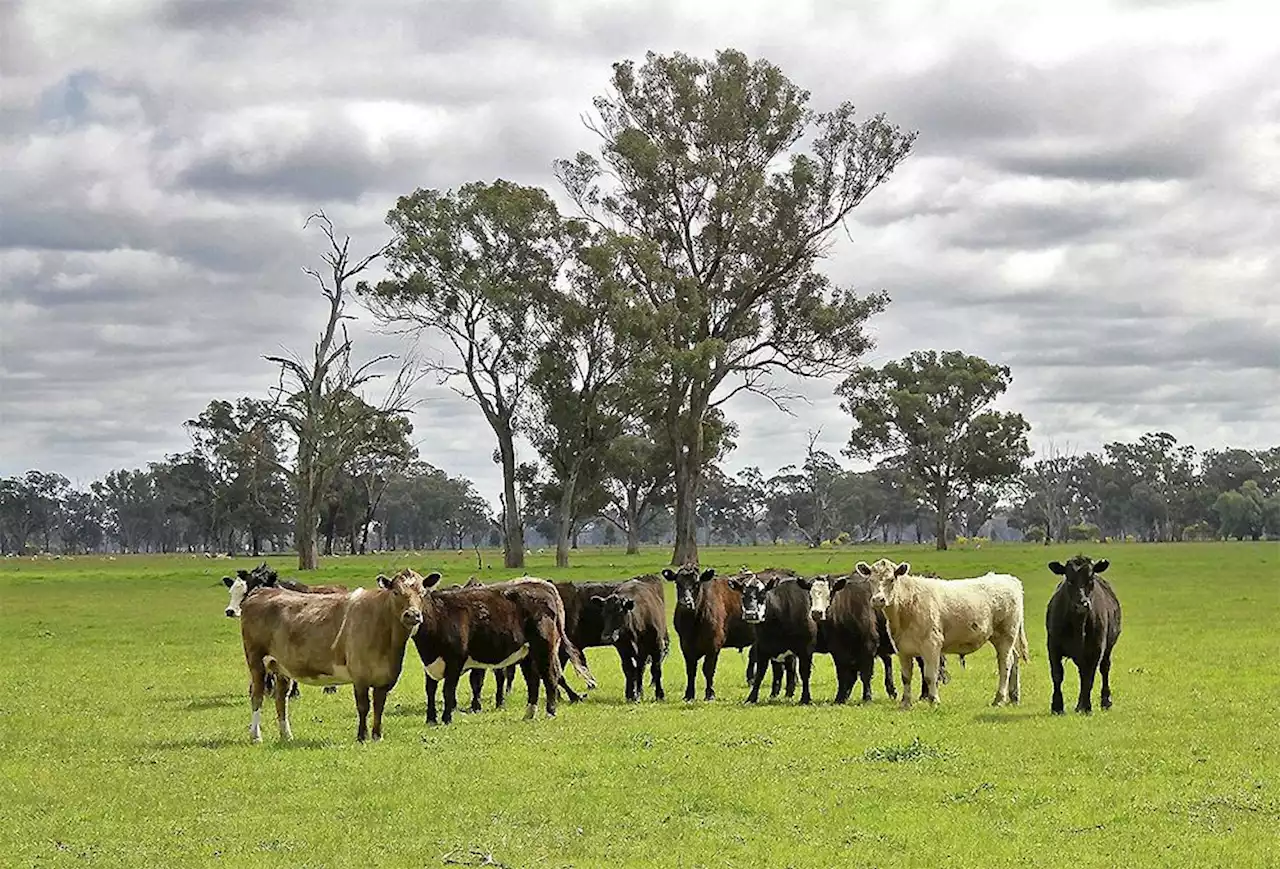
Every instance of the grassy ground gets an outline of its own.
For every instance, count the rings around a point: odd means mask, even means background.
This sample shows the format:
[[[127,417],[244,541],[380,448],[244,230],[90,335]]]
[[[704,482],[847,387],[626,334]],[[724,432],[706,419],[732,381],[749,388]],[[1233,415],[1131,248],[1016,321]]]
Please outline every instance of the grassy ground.
[[[829,656],[815,663],[817,706],[805,709],[787,702],[744,708],[743,657],[722,655],[716,703],[682,703],[683,665],[675,638],[666,669],[667,703],[623,704],[621,671],[611,650],[594,650],[590,662],[602,685],[584,705],[562,707],[558,719],[523,722],[523,680],[506,711],[491,712],[492,681],[486,681],[486,711],[441,729],[424,726],[421,666],[410,644],[404,677],[390,697],[385,742],[358,746],[350,691],[332,697],[308,687],[292,709],[295,742],[278,745],[267,709],[264,746],[249,745],[246,676],[236,623],[223,617],[222,573],[251,563],[186,556],[4,560],[0,573],[0,866],[594,866],[733,867],[1275,866],[1280,825],[1280,732],[1275,715],[1280,641],[1280,550],[1273,544],[1091,545],[1090,554],[1113,559],[1109,577],[1124,605],[1125,621],[1113,668],[1115,708],[1104,715],[1051,717],[1043,613],[1055,581],[1044,565],[1075,550],[1007,545],[941,553],[909,547],[815,552],[774,548],[707,550],[703,565],[839,570],[884,554],[951,578],[1001,569],[1024,580],[1032,661],[1024,670],[1022,707],[993,710],[994,657],[989,648],[954,667],[940,707],[899,711],[877,684],[871,706],[833,707],[834,679]],[[406,564],[463,581],[475,568],[474,555],[327,559],[321,576],[369,584],[377,572]],[[569,571],[554,571],[547,556],[532,559],[529,572],[553,578],[619,578],[659,568],[667,553],[654,550],[631,558],[609,551],[582,553]],[[1068,709],[1077,683],[1068,665]]]

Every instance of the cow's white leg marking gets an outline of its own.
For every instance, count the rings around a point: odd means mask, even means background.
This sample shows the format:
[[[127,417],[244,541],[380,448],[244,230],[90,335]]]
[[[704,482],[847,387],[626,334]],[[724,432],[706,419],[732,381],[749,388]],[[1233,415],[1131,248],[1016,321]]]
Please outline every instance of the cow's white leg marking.
[[[278,724],[281,740],[292,740],[292,735],[290,723],[286,714],[285,718],[278,719]]]
[[[250,727],[250,731],[251,741],[257,743],[262,741],[261,732],[261,709],[252,711]]]

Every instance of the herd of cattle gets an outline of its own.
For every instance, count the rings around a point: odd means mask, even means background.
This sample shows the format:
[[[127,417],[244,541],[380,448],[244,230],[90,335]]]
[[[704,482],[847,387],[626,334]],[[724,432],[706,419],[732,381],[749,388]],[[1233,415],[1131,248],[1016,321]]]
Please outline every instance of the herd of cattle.
[[[955,581],[910,574],[910,564],[881,559],[872,564],[859,561],[851,575],[802,577],[788,570],[742,571],[728,577],[690,565],[620,582],[554,583],[533,577],[439,588],[440,574],[403,570],[393,577],[377,576],[377,587],[311,586],[281,578],[265,564],[223,579],[231,594],[224,614],[239,618],[250,683],[252,740],[261,742],[261,708],[266,692],[273,692],[281,739],[291,738],[287,704],[301,683],[326,687],[352,683],[359,720],[357,739],[381,739],[384,702],[400,676],[407,644],[412,639],[424,666],[428,724],[436,723],[436,686],[443,681],[443,724],[452,721],[460,677],[469,671],[472,711],[478,711],[486,670],[495,672],[497,707],[501,707],[520,666],[528,691],[527,719],[534,716],[543,690],[547,716],[554,716],[560,689],[572,703],[582,698],[564,677],[568,664],[589,689],[597,687],[582,649],[610,645],[619,653],[627,701],[640,701],[647,667],[655,699],[663,700],[662,665],[669,648],[663,581],[674,584],[676,604],[673,620],[685,662],[685,701],[694,700],[698,662],[702,662],[706,699],[712,701],[718,657],[724,648],[748,649],[749,704],[757,702],[768,664],[772,677],[771,696],[793,697],[798,669],[802,704],[811,703],[810,679],[814,654],[831,654],[837,677],[836,703],[846,703],[860,679],[863,702],[870,701],[875,658],[883,660],[885,693],[896,698],[891,656],[898,655],[903,707],[911,706],[914,667],[922,668],[920,698],[937,704],[939,685],[948,682],[944,654],[967,656],[989,643],[995,648],[998,679],[993,706],[1020,701],[1020,663],[1028,660],[1022,581],[1005,573]],[[1099,576],[1110,564],[1081,555],[1048,568],[1063,578],[1049,602],[1046,615],[1054,713],[1062,713],[1063,657],[1075,662],[1081,679],[1077,711],[1090,712],[1094,673],[1102,673],[1101,706],[1111,707],[1110,658],[1120,632],[1121,607],[1110,585]]]

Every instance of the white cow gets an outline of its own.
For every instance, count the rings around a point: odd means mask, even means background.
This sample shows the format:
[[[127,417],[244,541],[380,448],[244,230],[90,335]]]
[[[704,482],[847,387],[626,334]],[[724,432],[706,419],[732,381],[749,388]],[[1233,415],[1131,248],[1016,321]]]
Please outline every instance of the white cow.
[[[910,564],[881,559],[870,565],[859,561],[856,571],[871,580],[873,588],[872,605],[884,612],[898,653],[903,691],[901,706],[907,709],[911,704],[911,683],[916,655],[923,659],[925,693],[933,704],[938,702],[937,675],[941,654],[969,655],[989,642],[996,648],[999,680],[993,706],[1019,701],[1020,678],[1018,660],[1028,660],[1022,582],[1013,575],[990,573],[978,578],[954,580],[910,576]]]

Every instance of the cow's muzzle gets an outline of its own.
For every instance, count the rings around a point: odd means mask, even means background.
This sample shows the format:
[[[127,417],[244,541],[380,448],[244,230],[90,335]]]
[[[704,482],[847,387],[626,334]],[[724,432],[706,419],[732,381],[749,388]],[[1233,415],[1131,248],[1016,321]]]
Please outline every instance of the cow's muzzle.
[[[619,641],[621,634],[621,629],[610,632],[604,639],[606,643],[612,644]]]
[[[417,610],[407,610],[402,615],[402,622],[406,627],[413,628],[421,625],[423,620],[422,613]]]
[[[743,618],[747,623],[758,624],[764,621],[764,613],[763,609],[759,609],[755,610],[744,610]]]
[[[872,596],[871,601],[872,606],[877,609],[883,609],[886,604],[886,598],[880,594],[876,594]]]
[[[229,618],[233,618],[237,617],[238,613],[234,610],[228,607],[225,611],[225,616]]]
[[[826,617],[826,611],[814,609],[810,614],[811,618],[815,621],[824,621]]]

